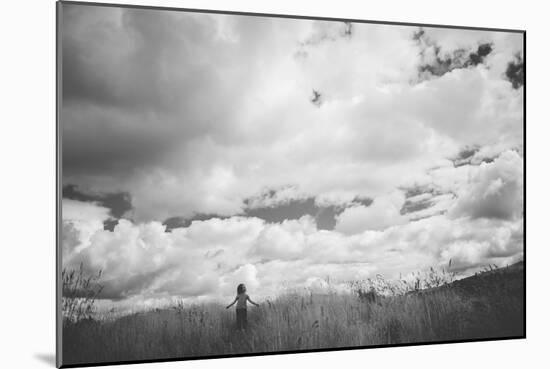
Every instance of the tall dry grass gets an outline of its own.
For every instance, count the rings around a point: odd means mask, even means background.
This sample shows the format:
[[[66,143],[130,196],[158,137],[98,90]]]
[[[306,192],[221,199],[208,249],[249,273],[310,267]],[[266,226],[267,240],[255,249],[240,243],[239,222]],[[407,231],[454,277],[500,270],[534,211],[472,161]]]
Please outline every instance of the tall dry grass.
[[[139,313],[112,320],[96,321],[89,319],[78,321],[66,321],[64,327],[64,361],[73,364],[90,362],[123,361],[264,352],[289,351],[329,348],[457,340],[523,335],[523,294],[518,289],[524,285],[514,280],[511,284],[507,275],[499,276],[504,281],[476,284],[477,291],[457,287],[442,275],[433,280],[436,272],[432,270],[423,276],[419,285],[433,287],[421,289],[415,280],[410,283],[384,281],[380,278],[355,283],[354,292],[345,294],[332,293],[324,294],[289,292],[275,299],[264,301],[259,308],[249,308],[249,330],[243,333],[235,329],[235,313],[215,304],[186,305],[181,302],[169,309]]]
[[[64,269],[62,272],[62,301],[61,305],[64,321],[73,322],[77,322],[84,319],[92,319],[95,315],[95,301],[99,296],[103,288],[100,282],[102,272],[100,271],[96,274],[87,276],[84,270],[82,262],[77,270],[70,270]]]

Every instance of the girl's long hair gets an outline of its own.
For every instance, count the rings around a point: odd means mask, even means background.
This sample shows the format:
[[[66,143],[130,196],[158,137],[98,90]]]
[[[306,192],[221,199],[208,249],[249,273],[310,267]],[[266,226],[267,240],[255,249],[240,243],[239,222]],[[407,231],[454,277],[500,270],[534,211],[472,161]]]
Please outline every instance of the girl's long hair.
[[[240,294],[246,292],[246,286],[242,283],[238,285],[237,290],[237,294]]]

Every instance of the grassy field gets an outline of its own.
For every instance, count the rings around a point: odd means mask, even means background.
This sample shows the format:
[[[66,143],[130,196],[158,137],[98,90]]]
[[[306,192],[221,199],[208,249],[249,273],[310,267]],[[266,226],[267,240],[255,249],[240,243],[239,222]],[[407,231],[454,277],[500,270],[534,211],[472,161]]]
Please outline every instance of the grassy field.
[[[357,286],[352,294],[325,294],[287,293],[274,300],[263,302],[259,308],[249,308],[249,329],[245,333],[235,330],[235,310],[226,310],[222,305],[208,304],[189,306],[179,305],[169,309],[144,312],[109,320],[81,319],[75,323],[65,319],[63,330],[63,361],[65,365],[93,362],[123,361],[264,352],[377,345],[503,337],[518,337],[524,334],[524,303],[523,262],[509,267],[485,272],[437,287],[430,287],[417,282],[415,288],[396,291],[384,297],[370,289],[365,290]]]

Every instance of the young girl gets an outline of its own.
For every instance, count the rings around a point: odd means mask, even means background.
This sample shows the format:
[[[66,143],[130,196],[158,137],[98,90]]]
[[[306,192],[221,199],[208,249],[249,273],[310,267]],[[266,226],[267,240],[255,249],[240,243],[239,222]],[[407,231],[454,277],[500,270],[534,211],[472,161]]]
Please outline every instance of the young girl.
[[[250,298],[246,293],[246,286],[243,284],[239,284],[237,288],[237,295],[234,301],[225,308],[228,309],[237,302],[236,311],[236,317],[237,329],[241,330],[245,330],[247,327],[247,301],[256,306],[260,305],[254,302]]]

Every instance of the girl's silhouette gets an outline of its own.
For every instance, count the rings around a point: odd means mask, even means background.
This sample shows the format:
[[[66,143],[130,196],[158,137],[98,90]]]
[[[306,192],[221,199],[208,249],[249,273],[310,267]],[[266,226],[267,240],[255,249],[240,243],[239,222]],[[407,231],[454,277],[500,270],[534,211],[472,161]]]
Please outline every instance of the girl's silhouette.
[[[236,311],[236,317],[237,329],[241,330],[245,330],[247,327],[247,301],[256,306],[260,305],[252,301],[246,292],[246,286],[243,284],[239,284],[237,288],[237,295],[232,303],[225,308],[228,309],[237,302]]]

